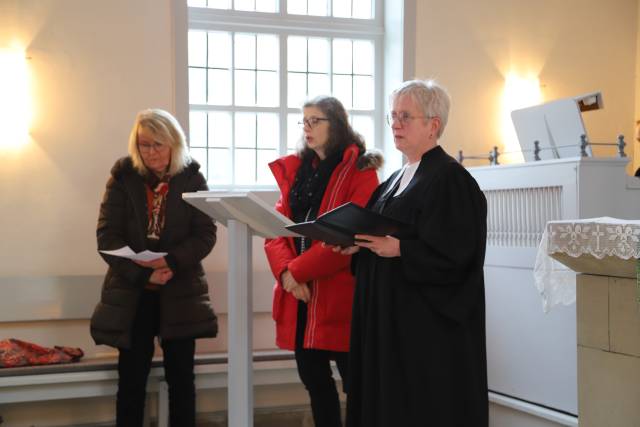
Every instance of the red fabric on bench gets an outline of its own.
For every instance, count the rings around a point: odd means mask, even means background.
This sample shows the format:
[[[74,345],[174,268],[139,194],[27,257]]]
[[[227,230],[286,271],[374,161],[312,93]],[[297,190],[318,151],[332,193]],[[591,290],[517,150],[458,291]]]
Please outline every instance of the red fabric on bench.
[[[79,348],[57,346],[50,348],[12,338],[0,341],[0,368],[6,368],[22,366],[43,365],[76,362],[84,355],[83,351]]]

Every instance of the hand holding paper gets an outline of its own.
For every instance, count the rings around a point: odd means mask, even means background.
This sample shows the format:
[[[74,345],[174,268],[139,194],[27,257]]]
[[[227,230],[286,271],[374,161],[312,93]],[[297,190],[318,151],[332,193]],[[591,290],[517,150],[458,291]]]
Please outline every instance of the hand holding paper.
[[[143,267],[148,268],[155,269],[153,270],[159,269],[168,268],[168,265],[165,258],[161,257],[150,261],[144,261],[134,260],[135,263]]]
[[[161,268],[153,271],[149,279],[149,283],[157,285],[164,285],[173,278],[173,273],[170,269],[166,268]]]

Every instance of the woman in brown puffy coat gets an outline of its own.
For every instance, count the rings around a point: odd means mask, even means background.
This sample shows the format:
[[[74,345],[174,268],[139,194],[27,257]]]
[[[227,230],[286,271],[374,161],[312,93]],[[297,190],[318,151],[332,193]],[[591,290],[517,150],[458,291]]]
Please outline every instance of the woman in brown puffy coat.
[[[143,110],[137,115],[129,140],[129,156],[118,160],[112,169],[100,209],[97,230],[98,250],[113,250],[128,246],[135,252],[149,250],[168,254],[151,261],[143,262],[102,254],[109,267],[103,284],[102,295],[91,320],[91,334],[96,343],[116,347],[119,351],[118,369],[119,377],[116,409],[117,426],[142,426],[147,380],[155,347],[154,340],[158,336],[162,348],[166,378],[169,386],[170,424],[174,427],[195,426],[195,392],[193,368],[196,338],[217,336],[217,321],[209,300],[208,288],[201,261],[212,249],[216,240],[216,226],[210,218],[182,200],[182,193],[208,189],[205,179],[199,171],[199,165],[188,156],[184,134],[176,119],[164,110]]]

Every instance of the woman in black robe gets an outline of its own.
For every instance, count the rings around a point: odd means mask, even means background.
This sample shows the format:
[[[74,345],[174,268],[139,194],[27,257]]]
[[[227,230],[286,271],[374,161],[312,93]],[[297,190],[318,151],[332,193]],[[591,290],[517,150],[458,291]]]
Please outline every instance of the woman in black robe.
[[[412,225],[404,234],[381,237],[359,235],[357,246],[340,249],[344,253],[358,253],[353,258],[353,267],[357,280],[353,311],[347,405],[347,425],[353,427],[397,426],[478,427],[488,426],[488,397],[486,367],[485,314],[483,270],[486,241],[486,200],[473,177],[436,143],[446,126],[450,102],[447,92],[434,81],[410,81],[392,93],[393,109],[387,120],[393,131],[396,147],[408,158],[408,164],[378,187],[367,206],[373,210]]]

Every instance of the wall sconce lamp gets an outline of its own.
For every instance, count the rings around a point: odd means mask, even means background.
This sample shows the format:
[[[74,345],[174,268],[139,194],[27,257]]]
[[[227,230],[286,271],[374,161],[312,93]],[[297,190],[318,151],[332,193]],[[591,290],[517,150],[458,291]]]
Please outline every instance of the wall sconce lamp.
[[[11,148],[17,148],[27,143],[29,139],[29,129],[31,118],[31,105],[29,81],[29,70],[27,64],[27,59],[24,49],[0,49],[0,149]]]
[[[518,163],[524,161],[513,124],[511,118],[511,112],[514,110],[538,104],[542,101],[542,96],[539,78],[535,75],[522,76],[512,72],[506,74],[502,102],[502,107],[501,128],[503,148],[506,155],[501,157],[505,163]]]

